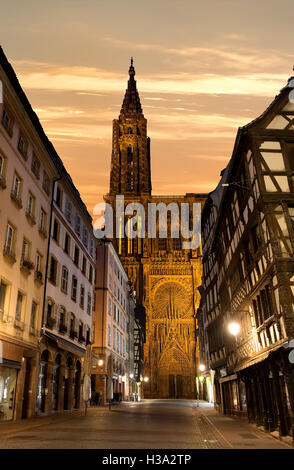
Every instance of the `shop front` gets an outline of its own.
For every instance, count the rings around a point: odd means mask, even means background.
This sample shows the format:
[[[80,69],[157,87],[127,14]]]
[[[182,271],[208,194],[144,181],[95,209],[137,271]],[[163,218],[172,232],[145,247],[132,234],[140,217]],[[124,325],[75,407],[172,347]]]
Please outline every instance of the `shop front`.
[[[0,421],[4,421],[16,419],[22,411],[19,406],[23,404],[23,382],[22,378],[23,358],[23,348],[3,340],[2,339],[1,344],[2,355],[0,365]]]

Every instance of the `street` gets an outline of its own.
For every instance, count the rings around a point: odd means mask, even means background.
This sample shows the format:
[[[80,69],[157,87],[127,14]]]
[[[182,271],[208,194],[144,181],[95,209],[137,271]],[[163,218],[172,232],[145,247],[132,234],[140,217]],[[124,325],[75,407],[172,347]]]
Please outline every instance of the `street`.
[[[291,449],[288,445],[248,424],[247,420],[227,417],[220,414],[204,401],[196,408],[196,402],[191,400],[145,400],[138,403],[131,402],[113,406],[111,411],[106,407],[97,407],[89,408],[86,416],[80,410],[45,416],[14,422],[0,423],[0,445],[1,449],[147,449]]]

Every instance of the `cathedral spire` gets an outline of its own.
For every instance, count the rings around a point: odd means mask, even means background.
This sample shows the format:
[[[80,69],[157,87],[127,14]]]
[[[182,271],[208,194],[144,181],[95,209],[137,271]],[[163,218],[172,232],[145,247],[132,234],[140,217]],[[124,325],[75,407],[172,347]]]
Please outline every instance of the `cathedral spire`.
[[[139,94],[136,87],[136,80],[134,79],[135,73],[135,69],[133,63],[133,57],[131,57],[131,64],[129,68],[129,75],[128,86],[124,97],[123,104],[121,110],[121,114],[134,116],[139,114],[143,115],[142,109],[140,101]]]

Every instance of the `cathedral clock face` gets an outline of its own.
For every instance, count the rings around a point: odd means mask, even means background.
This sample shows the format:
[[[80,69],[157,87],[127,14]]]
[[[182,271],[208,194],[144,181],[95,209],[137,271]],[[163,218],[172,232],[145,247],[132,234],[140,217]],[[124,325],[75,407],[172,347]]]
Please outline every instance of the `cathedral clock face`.
[[[191,297],[188,292],[185,286],[178,282],[171,281],[162,284],[158,287],[154,295],[153,306],[153,317],[158,319],[163,318],[176,319],[185,318],[189,316],[189,312],[191,308],[192,304]]]

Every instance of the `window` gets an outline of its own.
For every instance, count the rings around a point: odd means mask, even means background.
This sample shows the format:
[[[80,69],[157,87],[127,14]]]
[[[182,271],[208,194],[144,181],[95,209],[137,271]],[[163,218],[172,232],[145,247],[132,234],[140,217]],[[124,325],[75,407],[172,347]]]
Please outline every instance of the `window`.
[[[88,234],[87,229],[84,225],[83,230],[83,243],[86,248],[88,244]]]
[[[2,281],[1,280],[0,287],[0,313],[4,314],[3,313],[5,308],[5,306],[6,297],[8,289],[7,284],[6,284]]]
[[[18,198],[20,197],[21,189],[21,180],[19,176],[15,173],[14,175],[12,188],[12,192],[14,196]]]
[[[6,107],[4,107],[2,113],[2,124],[3,126],[11,137],[12,136],[13,128],[13,121],[12,117]]]
[[[17,300],[15,316],[15,320],[20,321],[21,321],[22,312],[24,300],[24,295],[19,291],[18,290]]]
[[[72,221],[72,205],[68,199],[66,202],[65,215],[67,219],[71,224]]]
[[[34,301],[32,301],[31,315],[30,322],[30,327],[34,329],[36,324],[37,308],[38,306],[36,302]]]
[[[82,266],[82,273],[85,274],[86,274],[86,268],[87,264],[86,259],[83,255]]]
[[[39,179],[40,173],[40,162],[39,160],[33,152],[31,167],[31,170],[35,176]]]
[[[26,140],[20,132],[18,143],[17,147],[19,151],[26,160],[27,157],[27,142]]]
[[[64,249],[65,253],[70,254],[70,237],[68,233],[66,233],[65,236]]]
[[[11,252],[13,251],[14,243],[14,235],[15,231],[13,227],[9,224],[8,223],[6,231],[5,246],[5,251]]]
[[[108,326],[108,346],[111,346],[111,328],[112,327]]]
[[[81,232],[81,220],[79,216],[80,215],[76,215],[75,228],[75,230],[78,236],[80,236]]]
[[[46,220],[47,216],[44,210],[42,209],[41,208],[40,215],[39,227],[41,229],[39,230],[46,231]]]
[[[71,296],[72,300],[76,301],[77,297],[77,279],[73,274],[72,279],[72,291]]]
[[[116,349],[116,329],[117,328],[113,327],[113,349]]]
[[[37,250],[36,257],[36,264],[35,268],[36,272],[42,272],[43,262],[43,257]]]
[[[90,254],[92,258],[94,254],[94,241],[92,238],[90,241]]]
[[[62,192],[60,186],[57,186],[56,191],[56,196],[55,201],[57,206],[61,209],[62,207]]]
[[[87,312],[90,316],[91,314],[91,306],[92,302],[91,295],[92,294],[88,293],[87,302]]]
[[[57,220],[58,219],[54,219],[53,228],[53,235],[52,235],[54,240],[58,243],[59,241],[59,229],[60,225]]]
[[[43,181],[42,186],[47,195],[51,194],[50,193],[50,179],[48,175],[44,169],[43,176]]]
[[[54,314],[54,305],[51,299],[49,299],[47,305],[47,323],[50,318],[53,318]]]
[[[81,321],[79,324],[79,340],[83,340],[84,339],[83,336],[83,324]]]
[[[50,282],[51,282],[56,285],[57,277],[57,263],[56,259],[52,256],[51,257],[49,273],[49,278]]]
[[[34,217],[35,209],[35,197],[31,194],[33,193],[29,193],[27,205],[27,214],[32,217]]]
[[[3,176],[4,172],[4,165],[5,161],[4,158],[0,153],[0,176]]]
[[[72,314],[71,313],[70,320],[70,334],[73,338],[73,334],[75,330],[75,316]]]
[[[61,332],[65,332],[66,330],[66,313],[64,308],[60,308],[59,319],[59,331]]]
[[[87,345],[90,344],[90,338],[91,340],[90,335],[90,329],[91,328],[87,327],[86,336],[86,343]]]
[[[25,239],[23,239],[22,252],[22,256],[21,258],[22,262],[29,260],[30,254],[30,243]]]
[[[90,264],[89,271],[89,281],[92,285],[93,279],[93,269],[91,265]]]
[[[110,296],[108,299],[108,314],[111,315],[112,313],[112,302]]]
[[[78,245],[75,245],[74,256],[74,262],[78,267],[79,265],[79,256],[80,252],[78,247],[76,246]]]
[[[80,307],[83,308],[84,308],[84,303],[85,293],[85,289],[83,285],[81,285],[80,292]]]
[[[67,293],[68,287],[68,270],[64,265],[62,268],[62,269],[61,290],[66,293]]]

